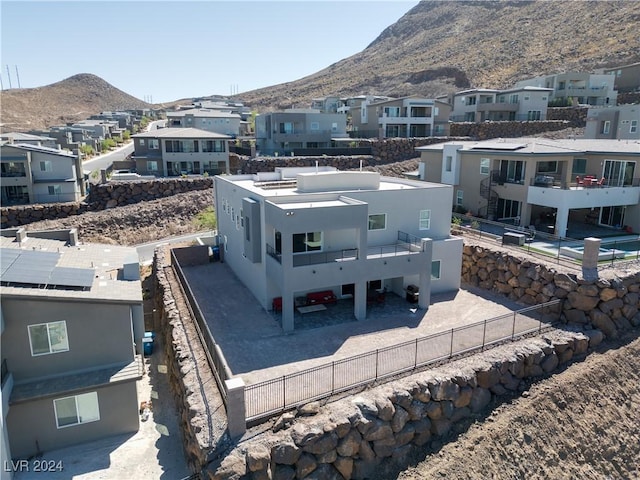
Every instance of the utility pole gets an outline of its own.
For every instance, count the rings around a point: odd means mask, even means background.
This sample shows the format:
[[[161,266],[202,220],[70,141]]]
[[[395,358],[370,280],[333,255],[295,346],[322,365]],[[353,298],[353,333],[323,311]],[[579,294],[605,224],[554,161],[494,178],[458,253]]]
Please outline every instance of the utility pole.
[[[9,66],[7,63],[6,68],[8,77],[9,85],[9,89],[13,88],[12,87],[11,83],[10,74]]]
[[[19,66],[15,65],[16,74],[18,86],[19,90],[21,88],[20,84],[20,80],[18,71],[18,67]]]

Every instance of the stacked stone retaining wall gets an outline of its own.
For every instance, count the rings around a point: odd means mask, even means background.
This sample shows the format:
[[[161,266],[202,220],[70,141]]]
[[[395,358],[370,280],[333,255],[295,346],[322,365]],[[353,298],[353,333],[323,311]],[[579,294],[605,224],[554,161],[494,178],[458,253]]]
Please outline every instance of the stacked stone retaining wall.
[[[392,462],[400,467],[405,466],[412,452],[431,446],[436,448],[456,423],[483,413],[492,402],[506,395],[515,395],[527,388],[527,384],[584,355],[606,338],[614,338],[623,330],[640,325],[640,271],[636,268],[623,277],[587,281],[574,273],[537,263],[523,257],[464,240],[462,278],[466,284],[500,293],[523,304],[532,304],[561,298],[560,314],[567,327],[562,330],[553,330],[540,337],[503,345],[478,355],[371,389],[358,396],[345,398],[324,406],[314,403],[300,407],[296,412],[286,412],[264,433],[251,432],[231,448],[227,442],[222,443],[229,451],[218,450],[215,454],[224,456],[222,461],[206,463],[214,454],[199,442],[197,435],[192,434],[203,421],[196,416],[183,416],[184,437],[191,464],[207,478],[220,479],[371,479],[377,469]],[[166,336],[172,340],[165,345],[176,366],[170,370],[172,384],[186,393],[194,388],[184,374],[190,370],[180,335]],[[180,411],[204,411],[193,396],[183,395]],[[165,297],[163,309],[172,308],[170,299]],[[156,255],[156,263],[165,261]]]
[[[573,126],[570,121],[562,120],[548,120],[546,121],[537,121],[525,122],[509,121],[474,123],[455,123],[451,124],[451,134],[460,137],[470,137],[477,140],[484,140],[494,138],[503,138],[526,137],[538,134],[544,132],[562,130]]]

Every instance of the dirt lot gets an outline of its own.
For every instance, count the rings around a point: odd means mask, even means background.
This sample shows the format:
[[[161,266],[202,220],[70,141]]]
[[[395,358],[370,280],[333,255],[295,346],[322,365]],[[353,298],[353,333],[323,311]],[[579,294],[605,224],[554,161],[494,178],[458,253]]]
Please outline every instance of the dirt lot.
[[[604,349],[590,355],[586,361],[571,366],[564,371],[534,385],[521,397],[500,406],[486,418],[473,424],[454,441],[415,460],[418,464],[402,473],[383,472],[379,479],[397,478],[401,480],[444,479],[569,479],[640,480],[640,340],[636,331],[634,341],[616,349],[622,342],[607,345],[611,350]]]

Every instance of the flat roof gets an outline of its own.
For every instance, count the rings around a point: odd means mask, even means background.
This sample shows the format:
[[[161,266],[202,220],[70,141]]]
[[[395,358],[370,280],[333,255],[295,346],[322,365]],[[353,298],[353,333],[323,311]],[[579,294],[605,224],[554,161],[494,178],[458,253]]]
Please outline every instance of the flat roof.
[[[24,241],[19,244],[14,236],[0,236],[0,249],[2,253],[2,281],[21,285],[0,286],[1,296],[12,297],[22,296],[87,301],[99,301],[121,303],[138,303],[142,301],[141,284],[139,280],[124,280],[122,276],[123,265],[138,261],[135,248],[115,245],[93,244],[82,244],[71,246],[64,240],[36,237],[36,231]],[[10,271],[11,263],[5,264],[5,259],[17,259],[24,256],[26,260],[21,266],[21,270],[16,270],[19,277],[9,277],[5,280],[4,274]],[[52,279],[60,284],[49,283],[49,289],[37,282],[47,275],[51,275],[56,272]]]
[[[71,158],[76,158],[76,155],[66,151],[55,148],[28,144],[15,143],[13,144],[3,144],[1,148],[15,148],[19,150],[29,151],[49,154],[61,156]]]
[[[256,175],[242,175],[216,176],[216,181],[224,181],[232,183],[263,198],[267,198],[287,196],[297,196],[301,198],[330,193],[349,195],[349,192],[368,191],[387,191],[407,189],[420,189],[447,188],[448,185],[427,182],[397,177],[390,177],[380,176],[378,188],[362,188],[357,185],[351,187],[347,186],[310,191],[302,191],[298,189],[297,182],[294,178],[262,180]],[[360,172],[348,171],[337,171],[333,172],[319,171],[318,175],[328,176],[343,173],[352,175]],[[316,172],[315,167],[300,168],[299,173],[312,174]],[[373,172],[361,172],[369,175]]]
[[[191,127],[181,128],[173,128],[163,128],[133,135],[132,138],[192,138],[231,139],[230,136],[218,133]]]
[[[588,154],[625,154],[640,155],[640,140],[583,139],[563,139],[531,138],[523,137],[521,138],[495,139],[483,141],[454,141],[431,145],[416,147],[416,151],[442,151],[445,145],[460,145],[463,152],[480,153],[485,153],[489,151],[500,151],[504,153],[507,149],[509,154]]]

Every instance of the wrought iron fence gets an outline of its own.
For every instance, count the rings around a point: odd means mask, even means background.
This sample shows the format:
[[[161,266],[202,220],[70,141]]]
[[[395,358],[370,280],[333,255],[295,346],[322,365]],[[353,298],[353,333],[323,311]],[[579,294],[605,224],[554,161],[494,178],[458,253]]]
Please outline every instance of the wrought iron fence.
[[[481,351],[494,344],[544,330],[554,324],[544,322],[542,318],[528,316],[535,312],[541,315],[558,314],[561,300],[555,300],[480,322],[368,352],[254,384],[245,387],[246,419],[252,421],[268,417],[293,407],[389,377],[411,371],[421,367],[474,351]]]
[[[231,378],[232,374],[228,366],[221,349],[216,343],[197,302],[195,297],[185,277],[182,269],[173,250],[171,250],[171,259],[182,290],[187,301],[187,305],[190,311],[190,315],[194,322],[195,327],[206,354],[207,361],[213,373],[224,401],[226,405],[227,391],[225,381]]]

